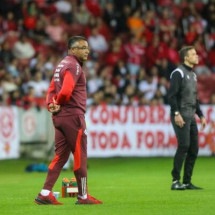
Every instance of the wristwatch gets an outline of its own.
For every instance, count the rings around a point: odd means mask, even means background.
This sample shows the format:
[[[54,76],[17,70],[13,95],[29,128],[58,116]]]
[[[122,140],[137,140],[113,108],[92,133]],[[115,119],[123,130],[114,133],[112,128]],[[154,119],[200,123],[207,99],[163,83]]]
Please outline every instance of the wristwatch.
[[[179,111],[175,111],[174,114],[176,116],[178,116],[180,114]]]

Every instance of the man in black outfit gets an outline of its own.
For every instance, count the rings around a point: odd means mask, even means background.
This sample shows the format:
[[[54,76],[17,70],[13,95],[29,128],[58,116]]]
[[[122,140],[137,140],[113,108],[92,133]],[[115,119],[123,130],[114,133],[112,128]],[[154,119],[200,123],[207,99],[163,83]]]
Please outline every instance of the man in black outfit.
[[[202,188],[196,186],[191,183],[191,179],[195,162],[198,154],[198,131],[197,124],[195,118],[196,113],[200,119],[201,124],[203,129],[206,125],[206,121],[200,108],[199,102],[197,98],[197,76],[193,71],[193,67],[198,64],[198,56],[194,47],[192,46],[187,46],[182,48],[179,52],[182,64],[178,66],[175,70],[173,70],[170,76],[169,102],[171,109],[171,120],[178,142],[178,146],[174,157],[173,168],[171,173],[173,178],[172,183],[171,190],[181,190],[190,189],[194,190]],[[184,163],[184,168],[183,183],[180,183],[180,173]]]

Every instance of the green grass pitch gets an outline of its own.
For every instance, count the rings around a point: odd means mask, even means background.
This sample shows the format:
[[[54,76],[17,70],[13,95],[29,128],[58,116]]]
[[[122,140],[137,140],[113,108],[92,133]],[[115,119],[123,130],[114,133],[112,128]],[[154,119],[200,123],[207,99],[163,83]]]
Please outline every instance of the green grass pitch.
[[[215,159],[211,157],[199,157],[196,163],[193,178],[193,183],[204,188],[203,190],[170,191],[171,179],[170,173],[172,166],[172,158],[122,158],[88,159],[89,168],[88,169],[88,182],[90,194],[104,201],[103,205],[75,205],[76,198],[59,198],[59,200],[65,204],[61,206],[43,205],[36,205],[33,201],[40,190],[47,174],[35,172],[29,173],[24,172],[26,166],[32,163],[32,160],[0,160],[0,215],[14,215],[18,214],[23,215],[77,215],[156,215],[215,215]],[[63,177],[72,177],[73,173],[69,170],[62,172],[54,188],[54,191],[61,191],[61,181]]]

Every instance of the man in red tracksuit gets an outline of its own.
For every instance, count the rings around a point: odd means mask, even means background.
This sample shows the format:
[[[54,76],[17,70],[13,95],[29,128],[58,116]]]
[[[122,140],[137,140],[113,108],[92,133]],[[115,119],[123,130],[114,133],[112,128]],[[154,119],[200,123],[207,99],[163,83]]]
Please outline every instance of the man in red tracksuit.
[[[64,165],[67,161],[71,152],[73,153],[74,159],[74,172],[78,186],[78,198],[76,204],[101,204],[102,202],[89,195],[87,191],[87,138],[85,118],[87,93],[86,92],[86,79],[82,67],[83,62],[87,60],[89,53],[89,47],[86,39],[81,36],[74,36],[68,40],[68,55],[59,63],[54,72],[47,95],[47,101],[48,109],[53,115],[53,122],[55,129],[55,155],[49,166],[47,177],[42,190],[35,199],[36,204],[63,204],[56,200],[52,193],[52,189],[59,176]]]

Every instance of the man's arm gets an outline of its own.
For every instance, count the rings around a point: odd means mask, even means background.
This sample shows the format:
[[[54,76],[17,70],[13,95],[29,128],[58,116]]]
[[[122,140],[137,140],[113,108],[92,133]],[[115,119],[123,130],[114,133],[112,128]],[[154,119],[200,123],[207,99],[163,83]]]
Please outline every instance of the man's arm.
[[[56,98],[56,103],[60,105],[65,104],[70,100],[70,97],[73,91],[75,84],[74,78],[73,77],[70,71],[68,70],[66,70],[64,76],[62,87]]]
[[[170,77],[170,81],[169,98],[169,103],[171,107],[171,113],[174,114],[174,118],[175,124],[181,128],[184,126],[185,122],[182,117],[180,113],[179,112],[179,108],[177,100],[178,93],[180,92],[181,85],[183,77],[182,78],[183,73],[179,71],[176,70],[175,72],[174,70]]]
[[[177,112],[175,111],[179,111],[179,107],[177,101],[177,96],[180,90],[181,85],[182,81],[182,76],[180,72],[176,71],[175,70],[174,74],[171,75],[170,82],[170,86],[168,94],[168,98],[172,113]]]
[[[205,118],[200,108],[199,100],[197,98],[196,103],[196,113],[200,119],[201,124],[202,126],[201,130],[203,130],[205,127],[207,123]]]
[[[52,81],[51,79],[50,85],[47,92],[46,99],[46,103],[48,110],[49,108],[49,104],[52,103],[53,103],[53,99],[56,93],[55,90],[54,81],[52,77]]]
[[[196,114],[197,114],[199,118],[203,117],[203,114],[200,108],[199,100],[197,98],[196,103]]]

